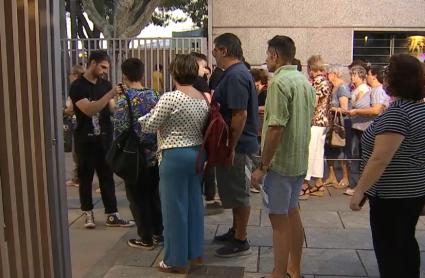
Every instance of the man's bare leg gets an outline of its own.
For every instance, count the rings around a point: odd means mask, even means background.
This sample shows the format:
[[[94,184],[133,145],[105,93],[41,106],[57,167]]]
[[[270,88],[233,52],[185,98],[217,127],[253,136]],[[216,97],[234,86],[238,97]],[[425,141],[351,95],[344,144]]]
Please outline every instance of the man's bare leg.
[[[246,207],[233,208],[233,227],[235,230],[235,239],[239,240],[243,240],[242,241],[247,239],[247,227],[250,215],[250,206]]]
[[[303,228],[300,215],[298,208],[294,208],[289,210],[289,214],[290,236],[291,239],[290,244],[290,258],[288,268],[288,272],[291,276],[291,278],[301,278],[301,268],[302,250],[304,238]]]
[[[288,215],[278,214],[268,214],[272,225],[273,233],[273,240],[274,262],[274,269],[272,274],[267,277],[274,278],[279,278],[286,277],[288,262],[290,246],[290,223]]]

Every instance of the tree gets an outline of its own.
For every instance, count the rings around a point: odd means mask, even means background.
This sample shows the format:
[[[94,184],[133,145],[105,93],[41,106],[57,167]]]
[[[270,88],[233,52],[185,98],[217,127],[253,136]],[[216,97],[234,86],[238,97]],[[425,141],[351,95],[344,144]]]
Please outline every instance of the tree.
[[[176,18],[169,12],[178,9],[180,9],[190,16],[194,24],[206,31],[207,23],[207,0],[107,0],[67,0],[67,10],[71,15],[71,28],[73,37],[77,35],[81,38],[92,37],[99,37],[101,32],[105,38],[129,38],[137,36],[145,26],[152,22],[157,25],[166,25],[172,21],[176,22],[184,20],[184,18]],[[84,11],[95,26],[91,29],[84,15]]]
[[[194,24],[198,27],[203,30],[203,33],[206,37],[208,28],[208,0],[166,0],[162,2],[162,6],[158,7],[159,12],[155,12],[153,16],[153,23],[159,25],[166,25],[169,21],[175,21],[173,22],[185,20],[180,18],[173,18],[170,12],[180,8],[185,14],[189,16]]]

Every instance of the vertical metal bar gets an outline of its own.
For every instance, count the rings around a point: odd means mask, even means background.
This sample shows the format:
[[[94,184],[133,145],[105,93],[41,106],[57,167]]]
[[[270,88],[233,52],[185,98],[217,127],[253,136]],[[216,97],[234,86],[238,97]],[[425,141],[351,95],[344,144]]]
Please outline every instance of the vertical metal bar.
[[[149,42],[150,53],[150,57],[151,67],[155,69],[153,70],[151,70],[151,85],[152,83],[151,87],[153,87],[153,74],[152,76],[153,71],[155,71],[158,69],[152,64],[154,63],[153,58],[153,41],[151,38]]]
[[[173,53],[172,55],[173,49],[174,40],[175,39],[171,38],[169,40],[168,38],[169,45],[168,47],[169,55],[168,68],[170,64],[171,63],[173,58]],[[173,87],[171,74],[169,72],[168,77],[169,75],[169,90],[172,91]]]
[[[88,44],[87,53],[85,50],[84,52],[85,56],[84,54],[84,59],[86,59],[86,57],[89,57],[91,52],[91,47],[92,39],[89,38],[88,41],[87,46]]]
[[[114,39],[112,39],[112,45],[113,47],[112,46],[113,54],[112,52],[113,59],[112,57],[113,64],[114,66],[117,62],[116,55],[116,40]],[[116,83],[116,79],[113,73],[114,72],[110,72],[111,78],[111,82],[115,84]]]
[[[162,62],[164,70],[163,72],[163,76],[164,92],[169,91],[169,88],[166,88],[167,83],[167,79],[166,76],[167,76],[166,72],[167,72],[169,67],[167,66],[166,68],[166,43],[165,45],[166,39],[162,39],[162,55],[163,53]]]
[[[156,56],[156,64],[159,65],[160,63],[159,57],[160,47],[159,42],[159,38],[157,38],[156,41],[156,48],[155,52]],[[158,73],[157,78],[157,83],[160,88],[160,76]],[[163,66],[163,73],[161,74],[164,74],[165,70]],[[164,93],[164,86],[162,86],[162,90]]]
[[[208,40],[207,38],[208,44],[207,50],[208,52],[208,59],[211,69],[213,69],[212,64],[213,61],[211,53],[213,48],[213,5],[213,0],[208,0]]]
[[[149,79],[148,81],[147,72],[147,65],[148,61],[147,54],[147,39],[144,39],[144,51],[145,73],[145,82],[147,87],[152,88],[152,83]]]
[[[61,41],[62,45],[62,59],[63,63],[62,64],[62,68],[64,76],[63,75],[62,82],[63,86],[65,95],[65,100],[67,99],[68,95],[68,71],[66,68],[70,58],[67,57],[67,55],[69,55],[67,48],[67,41],[68,40],[64,39]]]

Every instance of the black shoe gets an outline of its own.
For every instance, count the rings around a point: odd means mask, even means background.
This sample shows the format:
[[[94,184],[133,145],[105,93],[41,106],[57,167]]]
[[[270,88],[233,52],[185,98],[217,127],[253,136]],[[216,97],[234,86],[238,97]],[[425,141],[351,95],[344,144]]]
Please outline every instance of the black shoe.
[[[120,217],[118,213],[112,213],[114,214],[109,214],[106,221],[106,226],[113,227],[132,227],[135,225],[134,221],[131,221],[125,220],[121,218]]]
[[[247,240],[243,241],[233,239],[227,243],[226,244],[226,245],[216,250],[215,255],[219,257],[228,257],[243,256],[251,254],[251,249],[249,244]]]
[[[129,246],[135,248],[139,248],[147,250],[153,250],[154,248],[153,242],[146,242],[141,239],[129,239],[127,242]]]
[[[229,228],[228,232],[224,233],[226,234],[219,235],[214,237],[214,241],[223,243],[228,242],[233,239],[235,234],[235,230],[233,228]]]
[[[161,235],[153,235],[152,237],[153,243],[154,245],[163,246],[164,244],[164,237]]]

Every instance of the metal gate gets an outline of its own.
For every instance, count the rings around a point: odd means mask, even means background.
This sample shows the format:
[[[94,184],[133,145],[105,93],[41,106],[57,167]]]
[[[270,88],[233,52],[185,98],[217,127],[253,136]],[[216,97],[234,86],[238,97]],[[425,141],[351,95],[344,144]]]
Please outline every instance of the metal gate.
[[[152,72],[156,70],[157,65],[162,65],[164,70],[162,72],[164,84],[164,91],[168,91],[172,89],[172,80],[168,72],[168,67],[176,54],[188,54],[192,52],[198,52],[207,55],[207,39],[202,37],[190,37],[186,38],[145,38],[123,39],[61,39],[61,49],[63,64],[62,74],[63,78],[64,98],[68,93],[69,82],[67,78],[69,72],[73,65],[79,64],[86,66],[87,60],[92,50],[103,50],[107,51],[111,59],[111,67],[109,76],[109,80],[113,83],[119,82],[121,78],[120,64],[126,59],[132,57],[140,58],[145,63],[144,85],[148,87],[152,87],[153,81]]]

